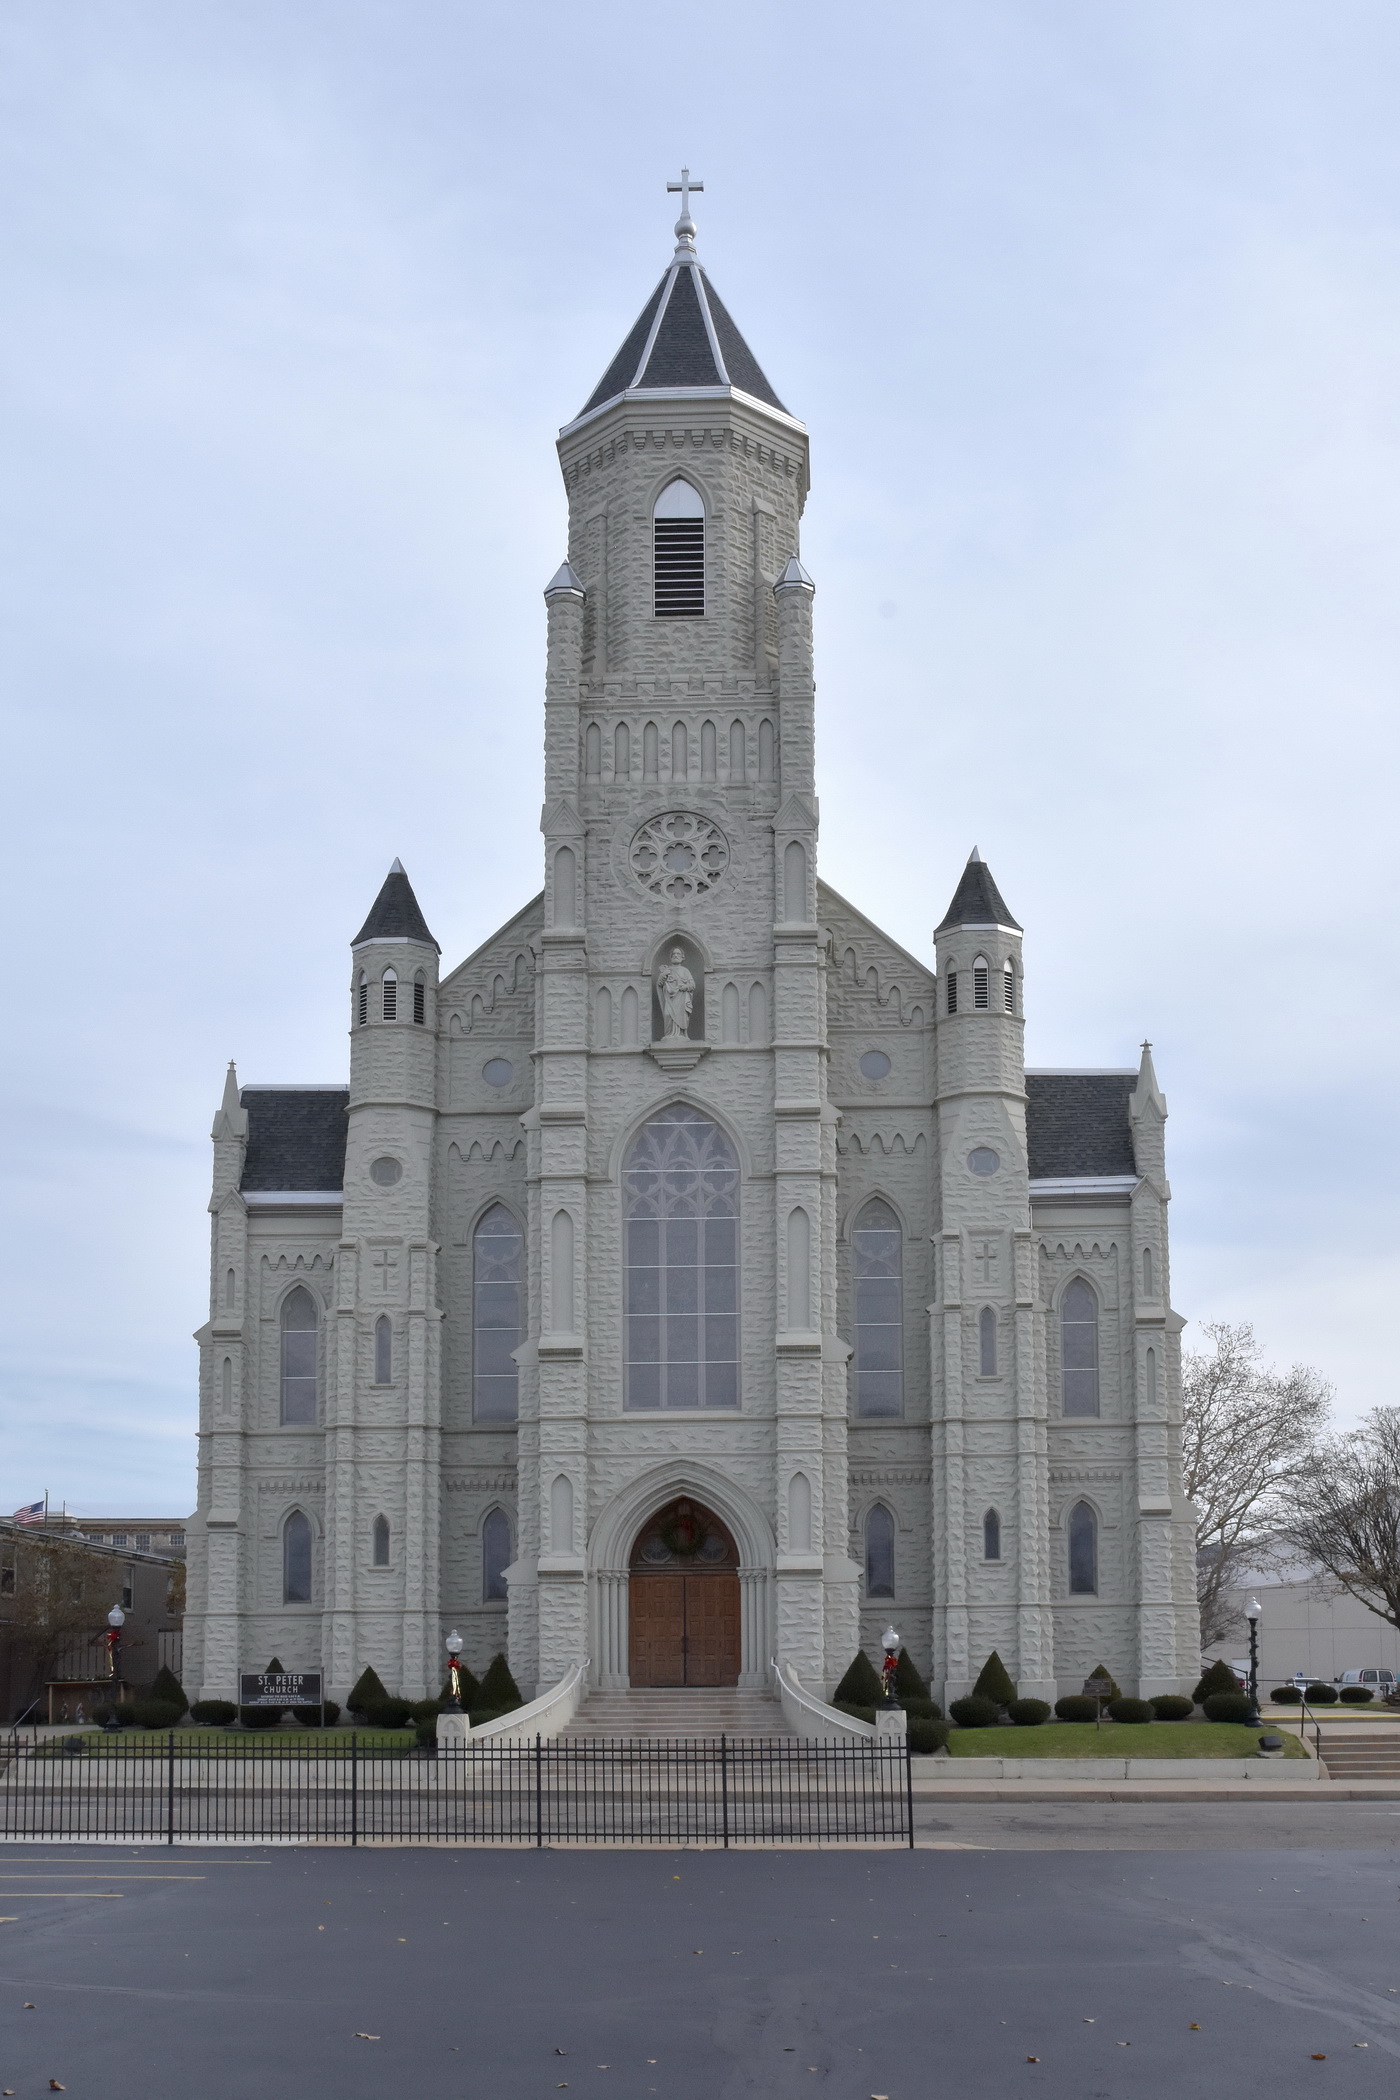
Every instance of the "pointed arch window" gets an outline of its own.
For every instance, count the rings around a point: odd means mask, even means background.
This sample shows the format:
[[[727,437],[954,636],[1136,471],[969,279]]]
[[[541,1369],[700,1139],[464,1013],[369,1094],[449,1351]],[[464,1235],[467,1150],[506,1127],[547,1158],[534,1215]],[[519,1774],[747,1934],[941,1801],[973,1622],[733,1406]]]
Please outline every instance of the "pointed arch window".
[[[699,492],[687,481],[680,477],[671,481],[655,503],[653,514],[654,611],[657,618],[698,617],[705,613],[705,510]]]
[[[388,1567],[390,1563],[390,1528],[387,1518],[381,1514],[375,1518],[372,1530],[372,1565],[376,1567]]]
[[[482,1529],[483,1578],[483,1599],[488,1602],[506,1600],[508,1593],[505,1572],[512,1559],[510,1522],[504,1511],[494,1507],[486,1516]]]
[[[412,1016],[414,1024],[421,1026],[426,1025],[426,980],[424,972],[420,971],[415,976],[413,987],[413,1012]]]
[[[999,1513],[993,1508],[988,1508],[983,1519],[983,1543],[984,1561],[993,1562],[1001,1561],[1001,1524]]]
[[[995,1377],[998,1372],[998,1325],[996,1312],[992,1307],[985,1307],[979,1315],[979,1372],[982,1377]]]
[[[357,1024],[362,1027],[367,1024],[369,1007],[369,986],[366,973],[360,972],[357,989]]]
[[[297,1286],[284,1299],[281,1311],[281,1420],[284,1425],[314,1424],[317,1418],[318,1313],[315,1299],[305,1287]]]
[[[1012,963],[1009,959],[1003,966],[1003,1002],[1005,1013],[1014,1014],[1016,1010],[1016,988],[1015,971]]]
[[[990,974],[987,959],[980,955],[974,958],[973,969],[973,1000],[974,1010],[987,1010],[990,1006]]]
[[[1065,1416],[1098,1416],[1099,1410],[1098,1302],[1092,1287],[1083,1278],[1077,1278],[1066,1288],[1060,1307],[1061,1345],[1062,1410]]]
[[[283,1554],[283,1603],[310,1603],[312,1594],[312,1529],[309,1519],[300,1510],[294,1510],[285,1519],[282,1536]]]
[[[955,1015],[958,1011],[958,976],[956,971],[951,970],[947,973],[946,984],[946,1010],[949,1015]]]
[[[625,1215],[625,1405],[629,1408],[731,1408],[739,1405],[738,1162],[729,1140],[714,1123],[691,1107],[675,1103],[650,1120],[634,1139],[623,1172]]]
[[[856,1412],[861,1417],[895,1418],[902,1414],[902,1232],[896,1213],[882,1198],[872,1198],[859,1213],[852,1236],[855,1313],[855,1343],[854,1364]]]
[[[374,1384],[382,1386],[392,1383],[393,1332],[391,1318],[387,1314],[377,1317],[374,1330]]]
[[[1094,1595],[1098,1593],[1097,1520],[1094,1510],[1087,1502],[1081,1501],[1071,1510],[1068,1522],[1068,1565],[1070,1595]]]
[[[894,1519],[889,1509],[883,1503],[876,1503],[868,1512],[865,1523],[865,1585],[867,1598],[894,1598]]]
[[[518,1411],[518,1373],[513,1354],[522,1339],[523,1235],[514,1214],[502,1204],[494,1204],[479,1220],[473,1236],[473,1355],[474,1417],[479,1421],[515,1421]]]
[[[385,971],[382,978],[382,1019],[387,1022],[395,1021],[397,1017],[397,974],[392,968]]]

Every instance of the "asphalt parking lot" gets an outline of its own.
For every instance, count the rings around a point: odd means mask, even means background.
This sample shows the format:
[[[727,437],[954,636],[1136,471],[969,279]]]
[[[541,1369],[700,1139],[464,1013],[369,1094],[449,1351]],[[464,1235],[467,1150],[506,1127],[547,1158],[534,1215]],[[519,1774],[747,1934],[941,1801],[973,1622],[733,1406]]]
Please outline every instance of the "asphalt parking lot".
[[[1198,1809],[1151,1810],[1196,1821],[1196,1848],[1105,1852],[1062,1840],[1052,1860],[1003,1828],[994,1847],[977,1843],[972,1822],[930,1839],[961,1849],[833,1853],[464,1852],[12,1846],[0,1849],[0,2083],[15,2094],[143,2100],[172,2088],[212,2100],[431,2092],[503,2100],[764,2095],[925,2100],[931,2094],[1212,2095],[1241,2078],[1279,2094],[1393,2091],[1400,2057],[1400,1877],[1391,1834],[1344,1849],[1235,1850],[1200,1831]],[[1005,1812],[985,1806],[958,1812],[991,1821]]]

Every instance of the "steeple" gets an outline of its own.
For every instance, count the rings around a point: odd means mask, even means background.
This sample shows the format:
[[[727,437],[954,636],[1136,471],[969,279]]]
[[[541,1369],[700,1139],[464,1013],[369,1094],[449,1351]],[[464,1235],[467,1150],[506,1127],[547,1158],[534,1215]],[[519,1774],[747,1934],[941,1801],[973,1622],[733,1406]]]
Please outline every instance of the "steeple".
[[[974,846],[947,912],[935,931],[935,938],[956,927],[998,927],[1017,932],[1022,930],[1010,913],[987,866]]]
[[[740,394],[786,416],[787,412],[700,264],[695,246],[696,228],[689,209],[689,196],[704,186],[683,169],[681,180],[667,187],[682,194],[682,211],[675,228],[677,243],[672,262],[581,412],[579,421],[633,391],[685,396],[697,393]]]
[[[356,947],[371,940],[395,939],[417,942],[440,951],[439,945],[431,934],[401,861],[396,857],[365,922],[351,946]]]

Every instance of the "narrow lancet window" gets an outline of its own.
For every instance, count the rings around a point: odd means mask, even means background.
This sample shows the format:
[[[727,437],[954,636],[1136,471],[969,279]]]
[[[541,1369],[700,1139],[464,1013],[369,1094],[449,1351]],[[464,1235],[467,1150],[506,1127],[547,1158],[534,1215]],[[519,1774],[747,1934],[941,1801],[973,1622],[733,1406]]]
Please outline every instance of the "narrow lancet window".
[[[1075,1279],[1066,1289],[1061,1304],[1061,1364],[1063,1413],[1067,1416],[1097,1416],[1099,1412],[1098,1327],[1098,1303],[1092,1288],[1082,1279]]]
[[[312,1601],[312,1531],[310,1521],[301,1511],[292,1511],[286,1519],[283,1528],[283,1603],[302,1603]]]
[[[1015,971],[1011,962],[1007,960],[1003,970],[1003,998],[1004,1010],[1009,1014],[1014,1014],[1016,1010],[1015,983]]]
[[[865,1524],[866,1594],[868,1598],[894,1598],[894,1522],[891,1512],[885,1505],[877,1503],[870,1509]]]
[[[983,1533],[984,1559],[990,1562],[1001,1561],[1001,1526],[999,1514],[995,1509],[988,1509],[983,1518]]]
[[[420,1026],[426,1025],[426,981],[424,973],[418,972],[415,978],[413,988],[413,1023]]]
[[[397,977],[395,971],[389,969],[384,972],[382,980],[382,1019],[387,1022],[395,1021],[397,1017]]]
[[[662,493],[653,511],[654,611],[657,618],[704,616],[705,609],[705,507],[697,490],[685,480],[677,477]]]
[[[515,1216],[504,1205],[494,1204],[481,1218],[473,1234],[474,1282],[473,1356],[474,1414],[478,1421],[515,1421],[518,1410],[518,1374],[513,1352],[520,1346],[522,1329],[523,1235]]]
[[[998,1371],[998,1327],[996,1311],[988,1306],[982,1310],[979,1316],[979,1363],[980,1375],[987,1377],[996,1376]]]
[[[510,1521],[502,1510],[496,1508],[487,1513],[482,1530],[483,1578],[483,1600],[489,1602],[506,1600],[508,1592],[505,1571],[512,1559]]]
[[[316,1302],[308,1290],[298,1285],[284,1300],[281,1312],[281,1420],[284,1425],[315,1424],[317,1413],[318,1316]]]
[[[974,959],[973,970],[973,998],[974,1010],[986,1010],[990,1007],[989,967],[985,957],[979,956]]]
[[[389,1385],[392,1380],[392,1323],[388,1315],[382,1315],[375,1321],[374,1338],[374,1381],[376,1385]]]
[[[390,1563],[390,1527],[386,1517],[379,1515],[374,1521],[372,1533],[372,1564],[376,1567],[388,1567]]]
[[[949,1015],[957,1014],[958,1010],[958,977],[955,971],[950,970],[947,974],[946,987],[946,1010]]]
[[[1072,1595],[1092,1595],[1098,1592],[1097,1542],[1097,1518],[1088,1502],[1080,1502],[1071,1510],[1068,1525],[1068,1556],[1069,1590]]]
[[[902,1234],[898,1218],[888,1203],[876,1197],[862,1208],[852,1234],[855,1310],[854,1369],[856,1412],[859,1416],[893,1418],[902,1414]]]

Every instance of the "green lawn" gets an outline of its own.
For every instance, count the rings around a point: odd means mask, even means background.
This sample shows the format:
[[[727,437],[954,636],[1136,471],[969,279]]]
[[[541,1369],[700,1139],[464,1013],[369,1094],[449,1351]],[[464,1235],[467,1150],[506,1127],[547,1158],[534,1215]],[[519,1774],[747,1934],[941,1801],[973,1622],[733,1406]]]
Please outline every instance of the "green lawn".
[[[1052,1722],[1036,1727],[953,1728],[948,1746],[951,1755],[964,1758],[983,1756],[1068,1758],[1121,1757],[1179,1758],[1252,1756],[1258,1751],[1258,1731],[1242,1725],[1203,1721],[1153,1722],[1136,1725],[1106,1722],[1097,1730],[1093,1724]],[[1281,1728],[1285,1756],[1306,1756],[1296,1738]]]
[[[179,1728],[174,1731],[176,1756],[207,1758],[236,1757],[273,1751],[285,1756],[316,1754],[351,1755],[351,1731],[344,1729],[311,1729],[232,1732],[214,1728]],[[71,1731],[83,1736],[86,1748],[95,1754],[126,1756],[166,1756],[169,1732],[126,1729],[116,1736],[94,1729]],[[355,1733],[360,1752],[403,1754],[415,1747],[417,1737],[412,1729],[390,1730],[361,1729]],[[63,1750],[63,1739],[54,1738],[41,1745],[35,1753],[39,1757],[60,1758],[71,1754]]]

